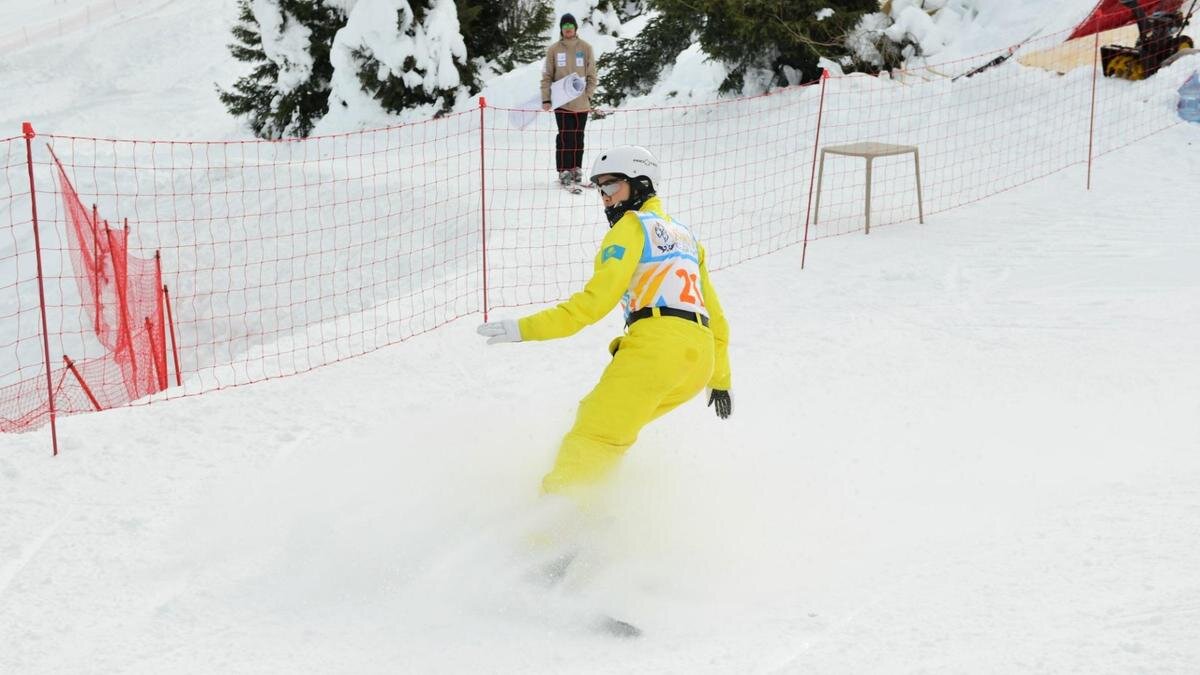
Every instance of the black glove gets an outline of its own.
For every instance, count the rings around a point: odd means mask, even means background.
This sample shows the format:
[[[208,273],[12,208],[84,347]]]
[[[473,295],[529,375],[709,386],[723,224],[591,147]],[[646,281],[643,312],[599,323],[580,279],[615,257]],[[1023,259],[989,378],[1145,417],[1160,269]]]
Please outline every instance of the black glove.
[[[722,419],[726,419],[731,415],[732,409],[732,401],[729,391],[714,389],[710,391],[710,396],[708,402],[708,407],[715,407],[715,411],[717,416]]]

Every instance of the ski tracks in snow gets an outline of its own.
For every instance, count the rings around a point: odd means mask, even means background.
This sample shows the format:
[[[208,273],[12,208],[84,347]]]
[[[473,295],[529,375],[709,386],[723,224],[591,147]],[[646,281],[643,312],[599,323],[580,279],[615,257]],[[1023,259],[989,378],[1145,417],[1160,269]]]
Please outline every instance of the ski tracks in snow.
[[[63,523],[69,520],[74,512],[73,507],[47,527],[28,544],[22,547],[17,547],[19,552],[15,559],[0,569],[0,598],[4,597],[12,583],[52,536],[56,533]]]
[[[797,645],[762,672],[877,672],[881,670],[1064,672],[1089,663],[1090,672],[1126,672],[1163,669],[1184,672],[1200,661],[1200,647],[1193,635],[1200,613],[1200,585],[1193,580],[1200,578],[1200,543],[1193,534],[1200,521],[1200,488],[1181,488],[1181,482],[1162,475],[1158,489],[1147,489],[1147,482],[1113,482],[1062,500],[1047,499],[1024,517],[1008,522],[981,522],[976,532],[912,542],[909,549],[878,560],[867,584],[870,597],[819,634]]]

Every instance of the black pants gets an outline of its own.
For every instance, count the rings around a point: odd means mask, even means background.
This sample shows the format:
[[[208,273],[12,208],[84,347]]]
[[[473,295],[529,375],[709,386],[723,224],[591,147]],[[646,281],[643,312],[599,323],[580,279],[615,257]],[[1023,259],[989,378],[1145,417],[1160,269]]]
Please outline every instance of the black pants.
[[[556,140],[556,167],[559,172],[582,167],[584,144],[584,130],[587,122],[588,112],[575,112],[560,108],[555,110],[555,117],[558,129]]]

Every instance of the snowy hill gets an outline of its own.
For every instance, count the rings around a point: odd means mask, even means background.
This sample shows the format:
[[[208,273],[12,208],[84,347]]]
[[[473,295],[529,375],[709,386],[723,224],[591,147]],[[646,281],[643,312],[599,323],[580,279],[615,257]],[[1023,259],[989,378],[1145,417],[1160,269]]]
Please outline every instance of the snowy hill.
[[[796,247],[727,268],[714,276],[732,322],[735,409],[724,423],[696,400],[646,429],[623,464],[583,569],[552,591],[528,582],[542,556],[529,540],[556,512],[535,491],[577,404],[606,363],[606,341],[621,329],[615,315],[568,341],[485,347],[470,317],[378,352],[299,376],[182,399],[60,420],[61,456],[51,460],[45,432],[0,437],[0,672],[537,673],[1191,672],[1200,667],[1200,539],[1200,252],[1195,165],[1200,126],[1180,125],[1102,157],[1089,193],[1080,166],[914,223],[820,241],[800,272]],[[89,29],[6,53],[0,69],[23,74],[3,111],[10,127],[27,118],[47,130],[123,136],[242,137],[245,133],[219,109],[210,82],[237,74],[224,57],[225,3],[166,2],[120,10]],[[988,29],[1026,37],[1035,2],[989,4],[973,38],[985,50]],[[646,632],[639,640],[618,640],[591,630],[601,612],[630,619]],[[1148,104],[1168,112],[1175,71],[1141,86]],[[671,194],[666,206],[687,210],[690,194]],[[1028,73],[1031,92],[1059,81]]]
[[[65,132],[106,137],[164,138],[242,138],[250,136],[244,125],[228,116],[216,95],[216,84],[227,86],[242,72],[241,64],[231,58],[225,45],[231,41],[229,30],[237,13],[233,2],[216,0],[52,0],[35,12],[22,0],[0,0],[0,16],[12,17],[3,30],[10,42],[0,55],[0,72],[4,79],[5,103],[0,106],[0,135],[19,135],[22,121],[30,121],[39,132]],[[35,36],[50,27],[50,35],[25,43],[20,22],[27,22]]]

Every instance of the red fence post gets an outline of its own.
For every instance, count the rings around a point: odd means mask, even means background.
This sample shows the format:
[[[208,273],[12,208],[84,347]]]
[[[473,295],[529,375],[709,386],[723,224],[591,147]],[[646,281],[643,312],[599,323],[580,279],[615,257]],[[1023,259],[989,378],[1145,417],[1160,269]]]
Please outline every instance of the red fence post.
[[[1099,32],[1096,32],[1094,42],[1093,69],[1093,76],[1091,98],[1091,106],[1089,136],[1087,171],[1087,190],[1091,190],[1091,184],[1093,160],[1096,99],[1097,88],[1099,51],[1100,47],[1099,40]]]
[[[73,374],[96,411],[102,410],[102,408],[92,391],[76,368],[74,362],[65,354],[63,358],[69,371]]]
[[[92,261],[94,268],[94,280],[93,307],[95,314],[95,332],[98,337],[101,332],[100,285],[100,271],[99,248],[98,225],[98,206],[93,203],[92,218],[93,252]]]
[[[181,378],[180,365],[178,353],[175,327],[173,319],[172,308],[170,300],[168,286],[162,285],[162,292],[166,307],[167,317],[167,321],[170,325],[170,333],[173,357],[177,386],[181,386]]]
[[[47,311],[45,299],[43,269],[37,208],[35,183],[32,156],[32,139],[36,135],[30,122],[22,122],[22,132],[26,142],[28,174],[31,204],[32,222],[34,236],[41,317],[49,412],[52,440],[53,456],[58,455],[56,420],[56,411],[54,398],[49,350]]]
[[[486,225],[486,177],[485,170],[486,166],[485,157],[485,110],[487,106],[485,97],[481,96],[479,100],[480,124],[480,176],[481,198],[481,231],[482,253],[482,282],[483,304],[483,320],[487,322],[489,305],[488,298],[487,234]]]
[[[808,197],[808,205],[806,211],[806,218],[802,251],[802,258],[801,269],[803,270],[805,266],[808,240],[809,224],[811,220],[812,203],[818,150],[826,88],[826,81],[828,77],[828,70],[823,70],[820,80],[821,86],[817,123],[814,140],[812,163],[810,171],[810,185]]]
[[[157,340],[159,346],[157,351],[152,350],[152,356],[155,360],[156,371],[158,375],[160,391],[166,389],[168,385],[166,362],[166,346],[165,319],[162,290],[166,287],[162,284],[161,251],[156,249],[155,256],[155,266],[156,288],[159,289],[156,306],[157,314],[158,336],[150,335],[150,340]],[[161,353],[161,363],[158,361]]]
[[[157,391],[161,391],[165,389],[166,374],[162,369],[158,358],[153,347],[151,349],[151,359],[155,375],[155,382],[158,387]],[[154,325],[149,316],[144,318],[144,328],[147,334],[148,341],[154,342]]]
[[[133,391],[130,398],[138,398],[141,394],[138,384],[137,369],[137,355],[133,344],[131,321],[129,314],[126,291],[128,284],[128,268],[126,263],[128,242],[128,227],[127,222],[124,231],[125,239],[122,247],[122,260],[118,261],[116,257],[116,248],[114,244],[111,229],[106,227],[106,232],[110,251],[110,255],[114,269],[114,275],[118,304],[118,328],[129,353],[131,378],[133,385]],[[119,349],[114,349],[114,354],[119,352]]]

